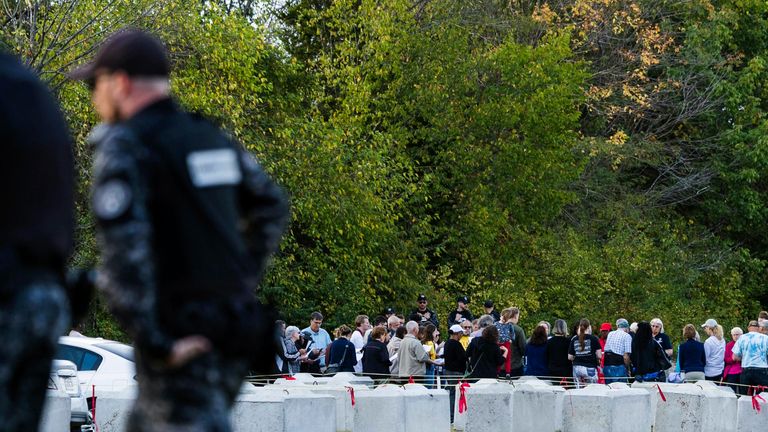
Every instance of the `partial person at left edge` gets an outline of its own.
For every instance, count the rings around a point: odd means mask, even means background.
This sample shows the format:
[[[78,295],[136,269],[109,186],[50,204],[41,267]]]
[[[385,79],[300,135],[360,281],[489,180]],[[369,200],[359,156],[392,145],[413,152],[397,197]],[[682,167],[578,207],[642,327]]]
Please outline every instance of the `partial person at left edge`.
[[[0,431],[37,430],[44,402],[49,369],[56,349],[57,340],[70,324],[70,314],[65,287],[65,265],[73,245],[73,192],[74,178],[72,142],[64,120],[55,100],[48,90],[29,69],[0,49],[0,169],[0,297]]]

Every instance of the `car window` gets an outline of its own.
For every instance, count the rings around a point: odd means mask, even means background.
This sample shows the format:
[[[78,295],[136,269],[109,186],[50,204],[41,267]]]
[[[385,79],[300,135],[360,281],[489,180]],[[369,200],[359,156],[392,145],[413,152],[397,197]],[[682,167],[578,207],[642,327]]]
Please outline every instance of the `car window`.
[[[97,370],[102,361],[102,356],[82,348],[72,346],[64,344],[60,344],[55,358],[58,359],[68,360],[74,363],[77,367],[79,371],[93,371]]]
[[[79,370],[86,371],[93,371],[97,370],[102,361],[102,357],[99,355],[89,351],[86,351],[83,358],[82,364],[80,365]]]
[[[134,356],[134,350],[132,346],[127,345],[120,343],[105,343],[103,344],[95,344],[94,346],[98,347],[114,354],[122,358],[130,361],[135,363]]]

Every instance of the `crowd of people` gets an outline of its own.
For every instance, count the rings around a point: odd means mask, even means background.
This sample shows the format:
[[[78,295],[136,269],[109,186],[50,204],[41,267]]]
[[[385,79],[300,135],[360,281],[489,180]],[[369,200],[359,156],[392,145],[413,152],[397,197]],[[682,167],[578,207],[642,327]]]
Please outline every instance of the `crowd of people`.
[[[332,374],[338,372],[357,372],[381,382],[403,382],[413,379],[431,388],[439,375],[445,383],[452,384],[460,379],[511,378],[527,375],[550,380],[557,384],[579,387],[592,383],[628,382],[632,381],[673,382],[708,380],[731,386],[739,394],[746,394],[750,386],[768,386],[768,312],[761,312],[758,319],[748,323],[748,333],[737,327],[730,330],[731,340],[726,342],[722,326],[710,317],[699,327],[707,339],[690,323],[682,329],[683,342],[674,348],[660,318],[631,323],[622,317],[611,323],[602,323],[594,333],[591,321],[583,317],[570,328],[565,320],[556,319],[553,326],[547,321],[538,322],[529,339],[519,324],[520,310],[514,306],[497,312],[492,301],[484,302],[484,314],[476,319],[468,309],[468,298],[458,297],[456,309],[447,317],[448,336],[444,338],[440,332],[437,314],[429,308],[426,296],[419,295],[416,308],[407,316],[397,314],[391,307],[371,321],[367,315],[358,315],[352,329],[345,324],[334,330],[334,338],[322,328],[323,316],[318,311],[311,314],[309,326],[302,330],[279,321],[280,350],[276,358],[277,373],[286,374],[305,372],[315,374]]]

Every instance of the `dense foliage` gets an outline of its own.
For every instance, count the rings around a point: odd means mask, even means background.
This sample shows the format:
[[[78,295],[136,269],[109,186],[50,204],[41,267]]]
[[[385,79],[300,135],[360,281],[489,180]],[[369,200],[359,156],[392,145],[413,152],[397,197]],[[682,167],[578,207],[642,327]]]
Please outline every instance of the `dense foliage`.
[[[457,294],[469,295],[475,313],[484,299],[521,307],[527,331],[540,319],[645,320],[659,316],[675,339],[684,323],[715,317],[726,326],[742,325],[768,302],[764,262],[768,259],[767,206],[768,130],[768,4],[759,1],[605,0],[529,1],[469,0],[350,0],[228,1],[67,0],[19,2],[6,9],[0,39],[47,80],[60,98],[75,137],[80,181],[78,243],[72,265],[94,265],[98,259],[88,207],[90,152],[83,140],[96,120],[84,86],[64,80],[63,72],[88,58],[102,36],[126,24],[150,29],[167,41],[175,68],[172,84],[182,104],[216,119],[233,132],[289,191],[292,201],[292,224],[263,284],[261,297],[278,305],[289,322],[302,325],[312,310],[322,310],[330,324],[351,323],[357,313],[375,315],[389,305],[408,312],[418,293],[426,293],[443,321]],[[98,298],[86,332],[121,337]]]

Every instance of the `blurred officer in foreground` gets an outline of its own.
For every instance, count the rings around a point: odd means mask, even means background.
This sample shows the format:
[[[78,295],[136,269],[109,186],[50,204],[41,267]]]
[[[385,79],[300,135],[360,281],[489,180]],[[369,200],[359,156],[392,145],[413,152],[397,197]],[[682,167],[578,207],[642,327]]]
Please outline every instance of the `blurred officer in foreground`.
[[[67,300],[64,288],[64,266],[72,247],[73,221],[73,160],[71,143],[67,128],[53,97],[32,72],[26,69],[14,58],[0,52],[0,200],[0,328],[0,431],[36,431],[43,405],[48,377],[58,338],[70,324]]]
[[[243,148],[207,121],[182,111],[169,96],[169,63],[162,42],[138,30],[123,30],[112,35],[100,48],[93,62],[71,72],[74,79],[84,80],[91,87],[93,104],[105,124],[94,130],[90,139],[96,147],[92,204],[97,223],[102,262],[97,285],[106,292],[113,312],[136,343],[139,395],[127,429],[131,431],[230,431],[229,412],[248,369],[265,374],[272,370],[274,317],[266,315],[253,293],[270,255],[276,250],[288,217],[288,203],[282,192]]]

